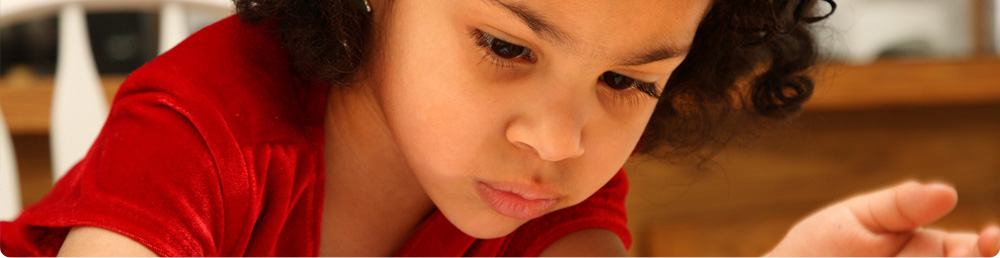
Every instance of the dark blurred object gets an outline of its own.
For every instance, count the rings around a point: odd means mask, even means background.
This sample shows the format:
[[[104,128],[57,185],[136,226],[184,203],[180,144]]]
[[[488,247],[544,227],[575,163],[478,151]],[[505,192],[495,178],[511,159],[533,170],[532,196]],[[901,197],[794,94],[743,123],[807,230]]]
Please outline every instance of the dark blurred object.
[[[14,66],[29,67],[31,72],[39,74],[54,74],[55,67],[58,37],[57,28],[57,18],[53,16],[16,24],[5,28],[0,28],[0,76],[7,76]]]
[[[146,63],[157,55],[158,29],[157,14],[141,12],[108,12],[87,14],[89,37],[98,71],[102,74],[126,74]],[[27,66],[37,75],[52,75],[55,69],[58,37],[57,18],[52,16],[13,25],[0,30],[0,76],[4,76],[15,66]]]

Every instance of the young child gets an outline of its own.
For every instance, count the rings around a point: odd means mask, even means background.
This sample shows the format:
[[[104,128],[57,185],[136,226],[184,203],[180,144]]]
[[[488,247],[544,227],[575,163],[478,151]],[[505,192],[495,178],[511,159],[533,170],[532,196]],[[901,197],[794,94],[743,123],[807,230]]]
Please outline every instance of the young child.
[[[5,255],[134,256],[448,256],[625,255],[631,240],[625,225],[624,199],[628,184],[621,166],[633,153],[688,154],[720,145],[741,129],[739,108],[756,119],[783,119],[796,113],[814,87],[805,72],[815,61],[815,49],[805,26],[823,18],[812,11],[817,1],[606,0],[576,1],[465,0],[319,0],[313,1],[235,0],[239,14],[208,27],[130,75],[116,96],[107,123],[87,156],[59,181],[51,193],[12,222],[4,222],[0,245]],[[956,202],[955,191],[944,185],[909,183],[833,205],[799,223],[773,251],[773,255],[993,255],[1000,241],[996,227],[974,234],[918,229],[947,213]]]

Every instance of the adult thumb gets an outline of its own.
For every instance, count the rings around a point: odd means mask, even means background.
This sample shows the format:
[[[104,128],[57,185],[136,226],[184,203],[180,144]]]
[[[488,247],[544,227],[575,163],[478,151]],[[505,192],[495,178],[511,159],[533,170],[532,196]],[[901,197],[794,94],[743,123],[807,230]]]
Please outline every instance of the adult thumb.
[[[953,187],[940,183],[934,183],[924,184],[913,181],[909,181],[893,187],[855,197],[848,201],[847,205],[862,224],[873,232],[903,232],[913,230],[937,220],[951,212],[957,203],[957,193]]]

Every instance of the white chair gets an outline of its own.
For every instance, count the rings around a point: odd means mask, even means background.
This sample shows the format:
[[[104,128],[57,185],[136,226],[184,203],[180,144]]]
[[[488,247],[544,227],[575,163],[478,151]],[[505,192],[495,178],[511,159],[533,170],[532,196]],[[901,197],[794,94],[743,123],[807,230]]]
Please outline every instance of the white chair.
[[[53,179],[57,180],[85,155],[90,146],[96,138],[108,115],[108,103],[104,96],[88,38],[86,19],[86,11],[147,10],[160,10],[159,49],[161,53],[171,48],[189,35],[187,12],[189,8],[217,13],[220,19],[232,13],[233,8],[230,0],[12,0],[1,0],[0,5],[0,28],[26,19],[59,13],[59,35],[57,63],[53,96],[50,127]],[[0,184],[0,219],[9,220],[18,214],[21,206],[16,167],[13,150],[6,124],[0,114]]]
[[[0,210],[0,220],[10,220],[16,216],[21,206],[20,189],[18,182],[16,161],[14,157],[12,144],[8,129],[4,120],[2,110],[0,110],[0,188]]]
[[[989,5],[991,8],[990,12],[992,21],[990,22],[991,26],[990,26],[992,33],[993,37],[993,41],[992,41],[994,49],[997,54],[1000,54],[1000,0],[992,0]]]

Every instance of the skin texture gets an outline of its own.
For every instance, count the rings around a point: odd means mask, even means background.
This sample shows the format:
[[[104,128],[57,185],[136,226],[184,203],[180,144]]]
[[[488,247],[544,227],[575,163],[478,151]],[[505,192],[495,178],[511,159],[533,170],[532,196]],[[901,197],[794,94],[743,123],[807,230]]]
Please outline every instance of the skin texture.
[[[516,184],[541,189],[555,196],[555,205],[548,212],[578,204],[603,186],[629,158],[657,102],[635,89],[613,90],[598,78],[609,71],[652,82],[660,89],[685,55],[645,64],[621,65],[621,60],[657,47],[687,48],[710,1],[706,0],[600,0],[590,1],[398,0],[391,4],[371,0],[379,39],[369,76],[349,89],[334,87],[329,94],[325,148],[327,176],[321,232],[321,256],[388,256],[398,249],[428,213],[436,207],[460,230],[475,237],[490,238],[506,235],[528,220],[503,215],[487,205],[476,189],[479,182]],[[998,249],[997,229],[988,229],[977,235],[913,229],[946,215],[956,201],[951,187],[911,184],[884,190],[899,194],[887,200],[884,193],[863,195],[820,211],[797,225],[771,255],[837,255],[891,256],[901,254],[936,254],[933,246],[949,246],[950,253],[983,253]],[[71,231],[59,255],[149,255],[142,246],[128,238],[109,231],[82,227]],[[619,238],[608,230],[592,229],[572,233],[544,250],[543,256],[618,256],[627,254]],[[482,31],[504,41],[529,48],[535,53],[528,58],[497,59],[491,49],[477,45],[476,31]],[[536,14],[564,33],[536,33],[509,9],[513,6]],[[865,216],[890,212],[894,206],[911,214],[934,214],[918,218],[906,216]],[[865,207],[873,207],[880,212],[866,213]],[[930,204],[915,200],[934,200]]]
[[[148,257],[157,255],[149,249],[128,237],[106,229],[94,227],[75,227],[70,230],[62,247],[57,255],[63,257],[84,257],[117,256]]]

